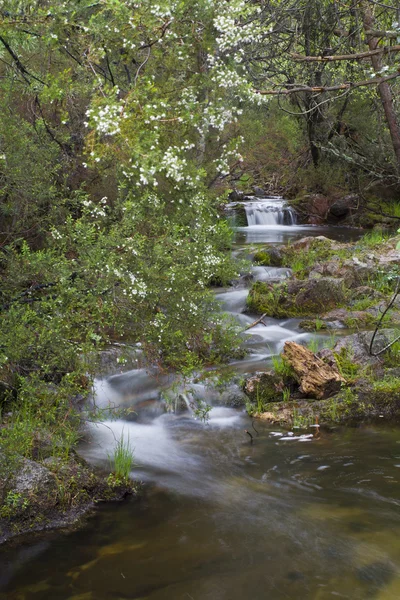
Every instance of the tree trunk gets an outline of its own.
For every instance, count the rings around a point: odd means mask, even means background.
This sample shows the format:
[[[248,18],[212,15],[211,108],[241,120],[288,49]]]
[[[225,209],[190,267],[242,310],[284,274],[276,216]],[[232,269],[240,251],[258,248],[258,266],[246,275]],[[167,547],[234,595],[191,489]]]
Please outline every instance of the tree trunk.
[[[397,162],[397,168],[400,172],[400,130],[394,106],[392,91],[389,82],[383,82],[378,87],[379,92],[386,120],[390,133],[393,147]],[[379,39],[368,33],[374,29],[374,17],[370,6],[368,2],[363,2],[363,24],[367,39],[368,45],[370,50],[374,50],[378,47]],[[373,68],[376,73],[380,71],[382,67],[382,59],[381,55],[372,55],[371,60]]]

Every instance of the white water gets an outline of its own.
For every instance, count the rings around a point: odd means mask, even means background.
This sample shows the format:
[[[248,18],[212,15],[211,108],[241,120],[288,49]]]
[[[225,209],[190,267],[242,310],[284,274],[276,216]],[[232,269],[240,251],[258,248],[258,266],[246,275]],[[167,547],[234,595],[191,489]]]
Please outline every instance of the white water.
[[[291,226],[296,224],[296,214],[293,209],[288,206],[285,200],[279,197],[274,198],[269,198],[253,200],[243,203],[246,213],[248,226],[266,226],[287,225]]]

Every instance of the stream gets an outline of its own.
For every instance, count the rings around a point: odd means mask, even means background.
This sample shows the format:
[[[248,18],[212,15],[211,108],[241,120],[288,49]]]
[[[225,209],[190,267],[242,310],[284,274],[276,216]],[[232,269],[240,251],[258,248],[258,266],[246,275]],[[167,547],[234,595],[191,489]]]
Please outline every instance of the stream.
[[[251,421],[243,408],[228,407],[230,390],[220,391],[195,382],[183,396],[190,405],[190,395],[199,397],[212,405],[208,424],[196,419],[189,411],[165,412],[162,400],[171,384],[170,378],[159,378],[140,368],[96,381],[96,403],[100,406],[121,405],[136,412],[132,417],[90,426],[90,434],[79,450],[90,463],[107,467],[116,439],[123,435],[133,446],[136,463],[131,476],[146,483],[142,497],[100,506],[82,529],[67,533],[53,532],[0,548],[0,600],[324,600],[341,597],[351,600],[400,600],[400,427],[365,425],[355,428],[332,428],[315,435],[316,429],[286,431],[277,426]],[[267,243],[278,244],[309,235],[322,235],[343,241],[359,238],[358,229],[297,226],[294,214],[281,198],[255,199],[245,204],[248,226],[236,228],[236,249]],[[269,318],[246,333],[249,355],[230,367],[239,374],[267,368],[273,355],[281,351],[286,340],[306,341],[314,337],[322,341],[325,334],[302,333],[296,319],[280,320]],[[221,306],[244,326],[253,322],[256,316],[244,314],[248,289],[241,281],[236,287],[216,291]],[[280,280],[290,276],[290,270],[270,267],[253,267],[253,280]],[[253,433],[252,445],[245,429]]]

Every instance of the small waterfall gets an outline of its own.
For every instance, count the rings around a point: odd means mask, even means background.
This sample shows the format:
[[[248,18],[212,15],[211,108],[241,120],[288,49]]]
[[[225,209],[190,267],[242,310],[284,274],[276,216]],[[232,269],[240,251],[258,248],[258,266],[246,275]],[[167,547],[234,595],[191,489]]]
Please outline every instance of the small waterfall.
[[[294,210],[288,206],[284,200],[280,198],[266,198],[264,199],[251,200],[243,204],[246,214],[248,226],[254,226],[259,225],[263,226],[290,225],[296,225],[296,214]]]

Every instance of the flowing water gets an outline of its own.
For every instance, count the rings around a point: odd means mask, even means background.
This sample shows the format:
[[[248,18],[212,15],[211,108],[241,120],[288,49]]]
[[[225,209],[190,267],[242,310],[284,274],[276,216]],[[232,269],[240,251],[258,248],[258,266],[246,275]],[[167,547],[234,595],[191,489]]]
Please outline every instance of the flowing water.
[[[109,403],[135,409],[135,417],[91,426],[89,439],[81,446],[81,453],[94,464],[106,466],[116,440],[123,434],[135,449],[134,477],[147,483],[142,498],[100,507],[81,530],[66,534],[58,532],[0,549],[0,600],[248,600],[326,600],[330,598],[400,600],[400,428],[368,425],[355,429],[303,430],[288,432],[261,422],[253,423],[243,410],[225,407],[223,399],[235,390],[221,391],[196,383],[180,397],[189,402],[192,393],[214,404],[208,424],[196,421],[188,411],[164,413],[162,399],[172,382],[170,378],[159,378],[141,368],[96,381],[96,402],[103,407]],[[271,355],[279,351],[287,339],[306,339],[311,336],[300,331],[296,320],[268,319],[247,332],[250,356],[232,366],[239,373],[266,367]],[[249,207],[250,220],[254,218],[258,241],[277,243],[285,236],[310,234],[342,237],[343,231],[285,225],[284,201],[266,199],[265,206]],[[244,313],[247,290],[240,286],[236,289],[220,290],[217,295],[224,309],[246,326],[255,317]],[[289,276],[288,269],[254,268],[254,279],[281,279]],[[243,243],[249,233],[238,231],[238,243]],[[263,213],[274,216],[274,223],[266,224]]]

